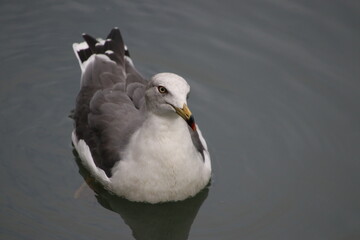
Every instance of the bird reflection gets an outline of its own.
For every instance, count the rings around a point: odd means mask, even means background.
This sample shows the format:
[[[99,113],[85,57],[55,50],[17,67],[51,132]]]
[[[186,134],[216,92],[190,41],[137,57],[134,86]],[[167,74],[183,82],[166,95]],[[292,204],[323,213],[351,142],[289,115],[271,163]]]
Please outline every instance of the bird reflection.
[[[82,166],[76,152],[73,152],[81,175],[82,175],[89,187],[95,191],[97,200],[103,207],[119,214],[127,225],[131,228],[134,238],[138,240],[152,239],[166,239],[181,240],[188,239],[190,229],[200,207],[208,195],[208,188],[206,188],[193,197],[180,202],[170,202],[155,204],[132,202],[123,198],[113,195],[104,189],[91,178],[86,170]]]

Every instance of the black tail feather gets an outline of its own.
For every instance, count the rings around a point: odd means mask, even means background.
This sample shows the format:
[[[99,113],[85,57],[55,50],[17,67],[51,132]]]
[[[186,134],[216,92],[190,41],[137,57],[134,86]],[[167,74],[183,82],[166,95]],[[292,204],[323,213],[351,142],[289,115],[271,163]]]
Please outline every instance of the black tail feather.
[[[105,53],[104,48],[104,47],[101,43],[97,43],[95,46],[95,52],[93,53],[100,54],[104,54]]]
[[[127,47],[125,49],[125,56],[130,57],[130,53]]]
[[[103,44],[101,43],[93,37],[85,33],[82,35],[89,48],[78,50],[77,53],[81,61],[82,62],[86,61],[92,54],[104,54],[108,56],[112,60],[121,65],[125,64],[124,56],[130,56],[128,50],[125,50],[124,42],[119,29],[115,26],[109,33],[106,40]]]
[[[116,56],[121,62],[117,62],[117,63],[122,64],[124,63],[123,58],[124,60],[125,51],[124,46],[125,48],[124,42],[123,40],[119,29],[115,27],[115,28],[112,29],[108,36],[108,39],[111,39],[111,41],[109,45],[112,48],[108,49],[105,49],[105,51],[110,50],[112,50]]]
[[[85,40],[89,47],[92,52],[95,53],[96,51],[96,45],[98,42],[96,39],[89,35],[84,33],[82,36],[84,40]]]
[[[88,49],[84,49],[77,51],[77,53],[82,63],[86,61],[93,53],[90,48],[86,48]]]

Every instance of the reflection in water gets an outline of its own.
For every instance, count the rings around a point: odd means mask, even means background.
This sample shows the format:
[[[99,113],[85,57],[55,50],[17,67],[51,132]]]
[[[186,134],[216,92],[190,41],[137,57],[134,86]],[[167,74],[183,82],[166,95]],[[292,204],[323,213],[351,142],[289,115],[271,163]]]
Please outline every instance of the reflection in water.
[[[187,239],[191,226],[200,207],[208,195],[208,188],[206,188],[195,196],[186,200],[178,202],[172,202],[157,204],[142,203],[129,201],[125,199],[114,195],[105,190],[90,177],[87,171],[83,168],[75,150],[73,151],[80,173],[91,188],[97,193],[96,197],[99,203],[104,207],[119,214],[131,229],[134,237],[138,240],[151,239],[171,239],[178,240]]]

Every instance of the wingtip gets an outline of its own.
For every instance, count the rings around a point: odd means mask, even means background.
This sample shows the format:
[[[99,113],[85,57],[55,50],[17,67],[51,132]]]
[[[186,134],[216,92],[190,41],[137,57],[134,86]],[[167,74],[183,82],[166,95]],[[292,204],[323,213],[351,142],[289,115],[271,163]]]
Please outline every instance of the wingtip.
[[[117,37],[120,37],[121,39],[121,34],[119,29],[118,27],[114,27],[110,32],[107,37],[109,39],[113,39]]]
[[[106,50],[111,50],[113,53],[110,54],[109,51],[107,54],[111,59],[119,64],[124,64],[124,56],[130,56],[129,52],[125,47],[123,39],[120,31],[118,27],[114,27],[110,32],[105,40],[97,39],[90,35],[86,33],[82,33],[82,37],[85,41],[82,43],[77,44],[77,43],[73,44],[73,48],[83,71],[83,63],[93,54],[105,54]]]

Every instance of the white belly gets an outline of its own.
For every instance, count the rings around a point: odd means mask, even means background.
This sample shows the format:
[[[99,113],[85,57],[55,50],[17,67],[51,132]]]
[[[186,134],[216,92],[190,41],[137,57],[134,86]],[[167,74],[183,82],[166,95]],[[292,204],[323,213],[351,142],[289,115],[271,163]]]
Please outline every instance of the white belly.
[[[134,201],[144,201],[153,203],[165,201],[171,201],[182,200],[194,195],[207,185],[209,181],[211,173],[210,159],[206,151],[206,165],[201,155],[194,146],[191,139],[187,125],[183,119],[179,119],[170,125],[166,123],[159,124],[157,119],[157,126],[153,126],[150,121],[146,123],[132,136],[126,152],[122,154],[123,158],[113,169],[113,175],[111,178],[113,192]]]

